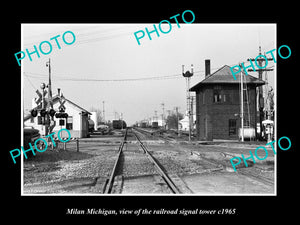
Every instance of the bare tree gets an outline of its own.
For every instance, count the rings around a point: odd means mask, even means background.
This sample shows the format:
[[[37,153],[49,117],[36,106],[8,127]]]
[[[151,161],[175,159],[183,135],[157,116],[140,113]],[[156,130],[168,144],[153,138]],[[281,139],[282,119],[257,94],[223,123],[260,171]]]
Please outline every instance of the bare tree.
[[[178,124],[178,120],[180,120],[183,119],[183,114],[179,113],[178,114],[178,118],[177,120],[177,116],[176,113],[172,112],[174,113],[172,113],[169,115],[168,116],[166,120],[166,122],[168,129],[177,129]]]
[[[104,122],[102,116],[102,111],[101,110],[96,108],[92,106],[92,107],[89,108],[90,112],[96,112],[97,119],[98,123],[97,125],[98,125]]]

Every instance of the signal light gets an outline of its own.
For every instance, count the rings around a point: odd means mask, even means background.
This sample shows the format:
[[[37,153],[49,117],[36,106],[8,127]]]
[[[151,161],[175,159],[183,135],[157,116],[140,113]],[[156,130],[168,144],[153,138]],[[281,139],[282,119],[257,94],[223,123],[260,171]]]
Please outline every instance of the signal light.
[[[44,109],[43,108],[40,112],[40,114],[42,117],[46,117],[45,116],[47,113],[48,112]]]
[[[63,112],[59,112],[55,114],[55,117],[58,118],[68,118],[68,114]]]
[[[31,115],[32,117],[36,117],[38,113],[37,110],[33,109],[32,111],[31,109]]]
[[[52,117],[54,117],[54,116],[56,112],[54,109],[50,109],[49,111],[49,115]]]
[[[61,113],[56,113],[55,116],[57,118],[61,118]]]

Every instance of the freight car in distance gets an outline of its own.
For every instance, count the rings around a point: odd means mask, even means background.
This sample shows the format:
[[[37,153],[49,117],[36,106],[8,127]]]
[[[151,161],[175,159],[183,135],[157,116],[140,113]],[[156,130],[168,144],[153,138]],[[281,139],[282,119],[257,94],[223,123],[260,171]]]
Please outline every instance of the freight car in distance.
[[[158,126],[158,122],[152,122],[152,128],[156,129],[160,126]]]
[[[113,129],[125,129],[127,126],[125,121],[121,120],[113,120],[112,125]]]

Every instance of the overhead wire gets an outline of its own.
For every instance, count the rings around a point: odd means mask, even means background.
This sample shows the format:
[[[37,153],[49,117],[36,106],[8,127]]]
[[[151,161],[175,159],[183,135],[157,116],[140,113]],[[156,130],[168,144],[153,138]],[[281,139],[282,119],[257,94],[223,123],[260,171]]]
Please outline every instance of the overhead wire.
[[[129,35],[133,33],[132,32],[128,32],[128,29],[126,32],[122,31],[125,28],[121,27],[119,28],[112,28],[103,30],[99,30],[86,33],[76,33],[76,35],[75,36],[77,40],[75,42],[73,46],[94,42],[102,41],[120,37],[125,35]],[[35,41],[37,42],[30,42],[32,43],[27,42],[24,43],[23,48],[32,49],[34,45],[38,45],[39,43],[39,41]],[[52,49],[58,49],[58,48],[57,44],[54,44],[55,42],[51,45]],[[81,37],[85,37],[85,36],[90,39],[83,38]],[[59,34],[54,35],[55,36]],[[50,38],[47,39],[50,40]],[[40,35],[43,36],[45,35]]]
[[[65,81],[94,82],[121,82],[140,81],[159,80],[174,79],[178,79],[183,77],[181,73],[177,73],[179,74],[165,75],[157,76],[153,76],[145,77],[147,76],[132,78],[111,79],[87,78],[86,77],[88,76],[84,75],[78,75],[80,74],[74,75],[70,75],[72,76],[57,74],[52,74],[52,77],[56,79],[61,81]],[[38,79],[44,79],[48,77],[48,75],[46,74],[37,73],[29,72],[23,72],[24,76],[25,76]],[[194,71],[194,75],[197,76],[204,76],[204,70],[200,70],[198,71]],[[212,68],[212,70],[217,70],[221,68],[219,68]],[[267,68],[271,68],[275,66],[273,65],[269,67]],[[234,65],[229,65],[232,66]]]
[[[27,79],[30,84],[35,91],[37,89],[30,80],[28,76],[26,76]]]
[[[174,79],[182,78],[183,77],[181,73],[177,73],[179,74],[168,75],[158,76],[142,77],[134,78],[112,79],[107,79],[87,78],[82,78],[74,77],[74,74],[72,77],[68,76],[60,75],[54,75],[53,73],[52,77],[62,81],[82,81],[101,82],[114,82],[133,81],[142,81],[155,80]],[[39,79],[43,79],[47,78],[48,75],[44,74],[28,72],[24,72],[23,74],[28,77],[36,78]],[[193,73],[197,75],[195,76],[203,75],[204,71],[196,71]],[[82,77],[86,77],[84,76],[79,76]]]
[[[109,79],[89,78],[85,78],[88,76],[84,75],[78,75],[80,74],[75,75],[67,76],[69,75],[56,74],[52,74],[52,78],[58,81],[85,82],[128,82],[149,81],[162,80],[175,79],[179,79],[183,78],[182,74],[178,72],[178,74],[167,75],[155,76],[150,76],[146,77],[146,76],[141,77],[129,78]],[[23,75],[27,77],[28,81],[32,84],[30,85],[34,86],[28,78],[33,78],[43,80],[43,79],[47,79],[48,75],[49,74],[45,74],[30,72],[23,72]],[[204,76],[204,70],[200,70],[198,71],[194,71],[194,75],[197,76]],[[212,70],[217,70],[220,68],[212,68]],[[272,68],[275,66],[273,65],[269,67],[267,68]],[[229,66],[233,66],[235,65],[231,65]]]

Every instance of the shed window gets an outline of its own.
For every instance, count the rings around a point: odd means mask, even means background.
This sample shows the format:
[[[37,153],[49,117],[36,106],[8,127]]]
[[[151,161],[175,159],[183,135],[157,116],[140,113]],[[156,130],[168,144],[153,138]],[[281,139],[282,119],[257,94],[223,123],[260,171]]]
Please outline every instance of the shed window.
[[[67,119],[66,125],[66,129],[71,130],[73,130],[73,117],[71,116],[70,115]]]

